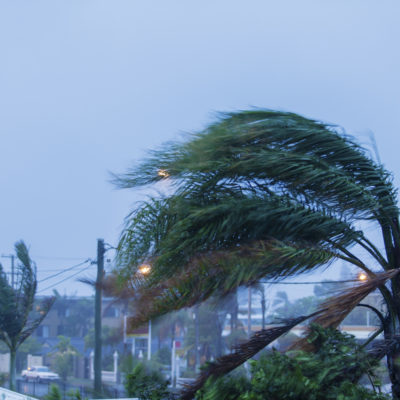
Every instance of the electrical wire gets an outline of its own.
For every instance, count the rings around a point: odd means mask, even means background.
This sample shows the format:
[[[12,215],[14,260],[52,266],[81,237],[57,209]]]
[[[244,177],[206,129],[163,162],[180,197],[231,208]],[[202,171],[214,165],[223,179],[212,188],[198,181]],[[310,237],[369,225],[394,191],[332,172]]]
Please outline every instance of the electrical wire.
[[[82,260],[85,258],[83,257],[58,257],[40,256],[35,256],[37,255],[31,257],[34,259],[38,259],[51,260]]]
[[[360,280],[358,279],[353,279],[349,280],[331,281],[319,281],[299,282],[284,282],[268,281],[264,281],[260,280],[259,282],[261,283],[270,284],[291,285],[311,284],[334,284],[347,283],[352,282],[350,283],[360,282]]]
[[[41,283],[47,280],[51,279],[64,273],[72,270],[84,264],[85,264],[91,260],[89,258],[80,263],[72,266],[68,268],[64,269],[61,271],[55,274],[49,276],[38,281],[38,283]]]
[[[81,269],[77,272],[55,283],[37,292],[37,293],[41,293],[58,285],[72,278],[86,270],[90,268],[93,265],[88,265]]]

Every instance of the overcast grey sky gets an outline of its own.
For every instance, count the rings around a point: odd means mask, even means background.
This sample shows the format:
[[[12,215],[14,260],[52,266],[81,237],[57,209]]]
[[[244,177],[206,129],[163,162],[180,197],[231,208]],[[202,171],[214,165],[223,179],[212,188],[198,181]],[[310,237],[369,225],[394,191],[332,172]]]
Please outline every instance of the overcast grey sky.
[[[123,220],[138,195],[132,192],[116,191],[108,181],[108,171],[121,172],[133,161],[144,156],[146,150],[178,136],[183,131],[198,130],[213,119],[213,112],[260,107],[287,110],[340,125],[364,142],[368,141],[366,133],[373,130],[384,165],[396,175],[396,183],[400,184],[400,128],[400,51],[400,2],[396,1],[341,0],[311,1],[246,1],[220,0],[216,1],[56,0],[0,1],[0,166],[1,208],[0,253],[11,253],[16,240],[22,238],[29,244],[39,269],[39,280],[96,254],[96,239],[103,236],[109,244],[116,244]],[[90,290],[71,280],[55,287],[62,293],[90,294]],[[40,283],[40,291],[77,271],[78,267],[67,273]],[[9,260],[2,259],[3,266],[9,268]]]

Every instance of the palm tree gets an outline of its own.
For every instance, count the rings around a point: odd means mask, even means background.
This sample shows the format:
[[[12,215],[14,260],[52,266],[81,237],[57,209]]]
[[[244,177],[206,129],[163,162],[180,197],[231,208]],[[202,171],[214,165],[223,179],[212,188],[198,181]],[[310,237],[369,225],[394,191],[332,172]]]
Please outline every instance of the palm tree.
[[[203,371],[199,386],[209,376],[228,372],[292,326],[309,318],[325,326],[338,326],[348,313],[371,291],[379,289],[387,308],[387,316],[381,320],[388,345],[386,350],[394,397],[400,400],[400,374],[393,365],[399,351],[395,350],[400,326],[400,231],[396,192],[389,172],[370,158],[367,152],[339,128],[291,113],[263,110],[225,114],[215,123],[183,142],[169,143],[123,174],[115,177],[115,183],[123,189],[151,185],[163,180],[169,183],[167,193],[152,198],[142,204],[129,215],[119,243],[119,282],[127,282],[137,291],[141,305],[135,321],[139,323],[163,314],[204,301],[211,296],[225,296],[241,286],[251,286],[262,279],[279,280],[315,270],[339,259],[364,271],[370,279],[363,283],[354,283],[351,289],[324,304],[313,316],[303,316],[272,332],[263,330],[252,342],[251,352],[244,344],[228,359],[223,357]],[[382,237],[383,251],[360,227],[362,221],[373,224]],[[144,262],[151,262],[153,266],[148,278],[137,281],[134,277],[138,266]]]
[[[16,353],[18,348],[36,329],[46,316],[54,301],[54,297],[46,298],[39,304],[35,308],[34,312],[32,312],[35,301],[35,295],[37,286],[36,273],[36,268],[29,255],[28,249],[23,241],[20,241],[15,244],[16,255],[19,262],[17,266],[18,274],[17,284],[13,287],[8,281],[5,272],[0,264],[0,339],[8,346],[10,353],[10,364],[9,371],[10,389],[15,391],[16,377]]]

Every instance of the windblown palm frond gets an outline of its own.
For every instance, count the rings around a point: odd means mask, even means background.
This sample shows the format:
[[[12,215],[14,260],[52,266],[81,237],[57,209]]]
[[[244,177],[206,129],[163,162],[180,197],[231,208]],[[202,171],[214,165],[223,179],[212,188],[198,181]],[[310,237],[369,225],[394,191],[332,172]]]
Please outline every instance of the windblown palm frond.
[[[166,171],[170,177],[178,181],[185,192],[185,185],[199,187],[204,191],[211,187],[229,185],[239,183],[248,189],[253,183],[261,184],[265,187],[279,185],[282,189],[302,195],[309,202],[329,202],[328,208],[336,207],[353,213],[366,212],[370,215],[380,211],[388,216],[397,217],[397,210],[394,190],[391,184],[390,175],[366,156],[365,152],[349,138],[339,133],[340,129],[290,113],[259,110],[261,111],[225,114],[222,120],[212,125],[202,132],[194,135],[185,143],[174,143],[166,145],[164,149],[153,152],[152,157],[124,175],[115,178],[115,182],[122,187],[130,187],[151,183],[164,178],[157,173],[161,170]],[[328,176],[330,169],[332,174]]]
[[[241,286],[254,284],[263,278],[278,280],[301,273],[305,270],[309,271],[322,265],[326,265],[339,256],[333,249],[317,247],[303,243],[301,247],[289,242],[271,240],[251,243],[247,246],[240,247],[201,254],[189,261],[188,267],[178,274],[157,284],[151,273],[146,279],[140,275],[133,275],[130,280],[118,285],[119,276],[111,275],[105,282],[106,291],[121,299],[129,297],[135,298],[137,312],[131,321],[135,324],[141,324],[151,318],[201,302],[212,296],[223,297]]]
[[[45,318],[55,299],[54,297],[45,298],[33,313],[33,309],[37,285],[36,272],[36,267],[30,258],[28,248],[22,240],[14,244],[18,262],[17,266],[19,279],[14,287],[9,283],[5,274],[0,265],[0,339],[7,345],[10,350],[10,388],[15,388],[15,357],[17,348],[28,338]]]
[[[302,316],[285,321],[285,325],[262,330],[256,333],[247,341],[236,347],[231,354],[225,355],[219,358],[214,362],[209,362],[202,370],[200,375],[194,383],[186,386],[182,392],[180,398],[183,400],[188,400],[192,399],[197,391],[204,385],[208,378],[212,377],[215,378],[227,374],[254,356],[261,350],[281,336],[289,332],[292,328],[310,318],[315,314],[307,316]]]
[[[22,240],[14,244],[18,262],[17,266],[19,277],[16,288],[14,288],[10,285],[4,272],[0,274],[0,339],[4,341],[9,345],[18,347],[29,335],[27,332],[33,332],[47,314],[54,301],[52,297],[44,299],[41,305],[38,305],[38,311],[39,315],[31,320],[29,318],[34,304],[37,285],[36,274],[36,269],[29,255],[28,248]]]
[[[346,289],[321,303],[318,311],[324,311],[317,314],[310,322],[311,323],[319,325],[325,328],[337,328],[353,309],[367,296],[379,288],[384,286],[387,281],[399,275],[400,269],[390,271],[377,274],[373,277],[371,277],[364,282],[356,284],[354,287]],[[310,349],[310,344],[306,337],[295,343],[292,348]]]
[[[265,241],[271,239],[306,243],[308,247],[321,245],[345,247],[363,238],[362,233],[355,230],[345,221],[316,210],[310,210],[285,198],[267,195],[251,196],[238,195],[235,197],[222,195],[218,200],[200,201],[173,196],[164,200],[157,200],[147,203],[138,210],[133,218],[129,218],[119,244],[119,263],[123,265],[128,276],[134,272],[129,266],[137,266],[149,259],[153,260],[153,277],[163,279],[174,275],[176,271],[187,268],[195,255],[227,249],[233,251],[256,240]]]
[[[137,294],[137,314],[132,321],[139,324],[150,318],[201,302],[214,295],[226,295],[241,286],[251,285],[264,278],[276,280],[310,271],[340,258],[362,269],[370,276],[368,282],[323,305],[328,310],[316,317],[315,322],[325,325],[337,325],[365,295],[376,287],[381,291],[392,323],[387,334],[394,335],[400,324],[400,275],[396,273],[400,266],[400,230],[396,191],[392,184],[392,177],[381,165],[377,165],[359,145],[339,128],[291,113],[263,110],[224,114],[222,118],[199,133],[190,135],[184,143],[169,143],[123,175],[114,176],[114,181],[120,188],[131,188],[167,180],[170,184],[168,194],[145,202],[127,217],[118,248],[118,267],[115,281],[121,291],[125,286]],[[375,224],[382,234],[384,252],[357,228],[361,219]],[[137,269],[142,262],[152,262],[152,272],[146,279],[138,279]],[[369,253],[373,260],[364,261],[352,251],[351,246],[357,246]],[[374,276],[378,268],[389,274]],[[400,399],[400,372],[398,378],[398,395]]]

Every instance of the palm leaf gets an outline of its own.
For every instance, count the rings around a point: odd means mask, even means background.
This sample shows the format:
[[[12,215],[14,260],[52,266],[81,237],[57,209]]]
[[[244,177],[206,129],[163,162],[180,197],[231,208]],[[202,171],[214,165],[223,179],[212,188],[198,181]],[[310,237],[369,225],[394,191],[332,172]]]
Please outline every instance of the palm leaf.
[[[138,185],[151,183],[163,178],[158,175],[159,170],[166,170],[171,178],[178,180],[180,185],[191,187],[191,183],[203,182],[202,191],[207,190],[210,186],[237,181],[265,179],[268,184],[280,184],[287,189],[300,193],[311,202],[323,203],[329,201],[329,208],[336,207],[340,210],[353,209],[357,214],[361,211],[390,218],[397,217],[396,194],[391,184],[391,176],[366,156],[365,152],[348,137],[339,133],[339,129],[289,113],[265,111],[260,110],[256,112],[227,114],[224,118],[197,135],[192,135],[187,143],[173,143],[156,152],[149,159],[116,180],[121,187],[132,187]],[[333,173],[329,180],[330,189],[321,191],[314,185],[315,179],[320,183],[319,176],[328,177],[330,169]],[[357,205],[353,200],[357,197]]]
[[[286,320],[284,325],[258,331],[247,341],[237,346],[231,354],[224,355],[213,362],[209,362],[202,370],[199,376],[193,384],[187,386],[181,393],[181,400],[187,400],[192,399],[197,391],[201,388],[210,377],[216,378],[230,372],[247,361],[268,345],[284,334],[290,331],[293,327],[306,320],[312,317],[314,314],[299,317],[288,320]]]
[[[136,315],[130,320],[134,326],[138,326],[152,318],[201,302],[212,296],[224,297],[241,286],[255,285],[262,278],[279,280],[289,276],[295,276],[305,271],[309,271],[322,265],[326,265],[337,257],[337,253],[329,248],[318,247],[304,243],[298,247],[292,243],[271,240],[255,242],[248,245],[222,251],[208,252],[194,257],[188,264],[184,270],[172,277],[162,281],[156,280],[152,277],[153,272],[145,279],[139,275],[133,279],[125,280],[123,285],[116,284],[118,277],[114,277],[108,281],[114,296],[127,299],[130,295],[135,300]]]
[[[325,328],[329,327],[333,328],[337,328],[340,324],[357,305],[368,295],[380,287],[384,286],[387,281],[399,275],[400,269],[397,269],[377,274],[373,277],[369,277],[365,282],[357,284],[355,287],[346,289],[320,304],[319,310],[325,310],[319,314],[309,322],[317,324]],[[306,337],[305,339],[300,340],[293,345],[292,348],[297,348],[310,349],[310,344]]]
[[[161,281],[171,276],[177,271],[185,267],[193,256],[199,253],[224,249],[234,249],[240,244],[245,244],[257,240],[264,241],[272,238],[318,245],[325,242],[335,243],[346,246],[362,238],[362,234],[351,228],[347,222],[315,210],[310,210],[285,198],[274,196],[256,196],[248,197],[236,194],[236,197],[224,196],[209,202],[196,203],[190,199],[171,197],[167,200],[154,200],[142,206],[129,221],[121,237],[119,248],[119,263],[127,275],[132,274],[137,266],[152,257],[155,261],[153,275]]]

